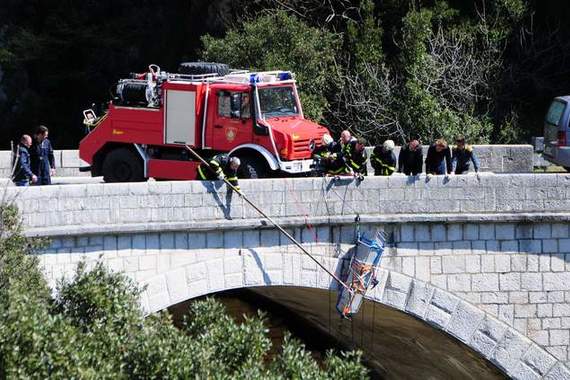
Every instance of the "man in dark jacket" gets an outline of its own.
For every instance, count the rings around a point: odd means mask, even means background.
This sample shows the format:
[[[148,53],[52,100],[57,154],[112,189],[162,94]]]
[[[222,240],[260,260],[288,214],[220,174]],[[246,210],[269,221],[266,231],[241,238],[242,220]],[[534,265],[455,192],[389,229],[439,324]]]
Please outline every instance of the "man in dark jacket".
[[[438,139],[434,144],[429,147],[426,158],[426,173],[428,176],[435,175],[448,175],[452,170],[451,155],[451,151],[447,143],[444,139]]]
[[[414,176],[419,174],[422,172],[423,164],[423,154],[421,145],[417,139],[415,139],[410,141],[407,145],[401,149],[398,159],[398,172],[403,173],[409,176],[412,175]]]
[[[52,146],[48,138],[49,131],[47,127],[43,126],[39,126],[34,136],[34,142],[31,148],[30,154],[31,158],[31,165],[32,171],[38,178],[37,185],[51,185],[51,178],[55,173],[55,160]]]
[[[12,179],[16,186],[29,186],[30,182],[34,183],[37,182],[37,176],[33,174],[31,170],[29,149],[32,143],[32,138],[28,135],[23,135],[17,148],[15,156],[14,169]]]
[[[240,159],[236,157],[231,157],[227,154],[218,154],[209,160],[209,168],[204,164],[200,165],[197,170],[197,178],[201,180],[226,180],[239,191],[240,191],[238,180],[237,172],[241,164]]]
[[[471,145],[466,145],[464,136],[461,136],[456,139],[456,147],[452,151],[452,173],[460,175],[468,172],[470,168],[470,162],[472,162],[475,171],[478,175],[479,168],[480,166],[479,161]]]
[[[375,171],[375,176],[389,176],[393,174],[396,169],[396,157],[393,151],[395,147],[395,144],[393,140],[386,140],[382,145],[378,145],[374,148],[370,158],[371,164]]]

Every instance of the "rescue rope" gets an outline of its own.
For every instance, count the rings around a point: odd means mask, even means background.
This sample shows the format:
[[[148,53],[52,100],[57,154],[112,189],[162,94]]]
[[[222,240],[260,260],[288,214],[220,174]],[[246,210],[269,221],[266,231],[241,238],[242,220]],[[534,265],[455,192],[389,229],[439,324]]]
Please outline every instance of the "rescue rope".
[[[244,194],[233,185],[225,178],[223,180],[229,188],[235,192],[261,215],[273,225],[293,243],[306,255],[328,274],[348,291],[352,294],[352,289],[335,274],[329,270],[312,255],[292,236],[268,215],[247,198]],[[193,150],[190,146],[186,145],[186,149],[203,164],[208,168],[213,171],[209,163],[202,158],[198,153]]]

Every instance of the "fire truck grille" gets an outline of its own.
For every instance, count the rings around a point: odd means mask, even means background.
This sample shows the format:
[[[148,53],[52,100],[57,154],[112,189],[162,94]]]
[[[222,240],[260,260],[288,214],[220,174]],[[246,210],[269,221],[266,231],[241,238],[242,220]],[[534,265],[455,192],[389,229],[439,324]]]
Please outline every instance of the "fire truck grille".
[[[293,142],[293,152],[296,153],[304,153],[309,152],[309,147],[310,139],[303,139],[301,140],[297,140]]]

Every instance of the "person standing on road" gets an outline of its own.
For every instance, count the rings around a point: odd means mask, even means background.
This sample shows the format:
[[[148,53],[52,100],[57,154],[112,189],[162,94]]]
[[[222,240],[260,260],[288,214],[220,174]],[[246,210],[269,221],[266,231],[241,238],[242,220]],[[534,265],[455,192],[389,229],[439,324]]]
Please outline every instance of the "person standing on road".
[[[405,146],[401,150],[398,159],[398,172],[403,173],[408,176],[412,175],[413,176],[419,175],[422,171],[423,165],[423,156],[422,147],[420,143],[417,139],[413,139]]]
[[[451,155],[451,151],[447,143],[444,139],[437,139],[433,145],[429,147],[426,158],[426,173],[428,176],[435,175],[448,175],[452,170]]]
[[[38,181],[37,176],[32,173],[30,159],[30,154],[28,150],[32,144],[32,138],[28,135],[23,135],[17,148],[15,157],[14,170],[12,180],[16,186],[29,186],[30,182],[35,183]]]
[[[42,125],[38,127],[34,136],[34,141],[30,151],[32,172],[38,177],[37,185],[51,185],[51,176],[55,175],[55,162],[53,150],[51,143],[48,138],[49,131],[47,127]]]

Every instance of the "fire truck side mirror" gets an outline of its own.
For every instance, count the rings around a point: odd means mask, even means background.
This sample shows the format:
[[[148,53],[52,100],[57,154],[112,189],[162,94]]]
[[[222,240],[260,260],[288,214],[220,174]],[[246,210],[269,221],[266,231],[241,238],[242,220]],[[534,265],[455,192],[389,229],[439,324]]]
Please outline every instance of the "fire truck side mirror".
[[[95,112],[91,109],[88,109],[83,111],[84,118],[84,122],[85,124],[89,124],[96,120],[96,116]]]

